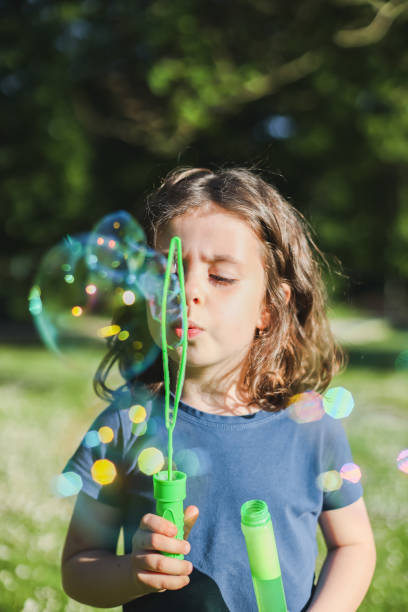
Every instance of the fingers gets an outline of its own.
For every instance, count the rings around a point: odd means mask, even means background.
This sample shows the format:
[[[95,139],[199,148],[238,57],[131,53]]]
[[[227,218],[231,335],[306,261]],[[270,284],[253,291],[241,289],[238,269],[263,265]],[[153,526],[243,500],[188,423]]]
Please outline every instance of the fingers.
[[[136,553],[133,555],[134,561],[134,566],[137,568],[138,572],[146,570],[150,572],[176,576],[186,576],[191,574],[193,570],[193,566],[191,562],[184,560],[174,558],[170,558],[160,554],[148,553],[147,554],[141,553]]]
[[[184,512],[184,536],[185,540],[187,540],[191,531],[192,527],[193,527],[199,515],[199,509],[195,506],[191,505],[186,508]]]
[[[140,523],[140,529],[152,531],[166,535],[170,537],[174,537],[177,533],[177,527],[170,521],[152,513],[148,513],[143,516]]]
[[[133,550],[137,551],[141,550],[165,552],[175,554],[187,554],[190,552],[191,548],[190,544],[185,540],[179,540],[173,537],[169,537],[160,533],[146,531],[139,529],[134,535],[132,543]]]
[[[166,590],[177,590],[182,588],[189,584],[190,580],[188,576],[173,576],[162,574],[158,574],[151,572],[138,572],[138,580],[151,589],[151,590],[160,592]]]

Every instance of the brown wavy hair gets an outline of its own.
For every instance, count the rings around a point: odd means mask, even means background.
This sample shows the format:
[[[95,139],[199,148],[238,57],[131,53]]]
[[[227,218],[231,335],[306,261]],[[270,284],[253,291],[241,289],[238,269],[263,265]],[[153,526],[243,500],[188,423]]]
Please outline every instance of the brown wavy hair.
[[[323,392],[329,385],[334,375],[345,367],[346,355],[333,337],[326,313],[328,296],[322,277],[323,265],[330,271],[330,265],[311,237],[312,230],[303,215],[281,196],[277,190],[254,171],[244,168],[233,168],[214,171],[204,168],[181,168],[171,172],[148,198],[145,213],[145,228],[149,246],[155,249],[159,230],[175,217],[213,202],[246,221],[262,245],[266,285],[265,299],[273,323],[262,334],[256,333],[248,353],[241,380],[241,389],[249,399],[246,405],[258,407],[266,411],[275,412],[285,407],[290,396],[308,390]],[[99,395],[106,397],[111,392],[106,385],[106,378],[112,365],[118,360],[119,369],[125,379],[132,383],[140,382],[154,395],[164,390],[162,355],[160,351],[148,369],[136,376],[132,372],[135,350],[130,341],[125,343],[113,341],[95,376],[94,387]],[[115,322],[129,327],[130,310],[126,308],[116,314]],[[282,286],[283,282],[290,286],[291,294],[287,305]],[[135,316],[145,316],[140,310]]]

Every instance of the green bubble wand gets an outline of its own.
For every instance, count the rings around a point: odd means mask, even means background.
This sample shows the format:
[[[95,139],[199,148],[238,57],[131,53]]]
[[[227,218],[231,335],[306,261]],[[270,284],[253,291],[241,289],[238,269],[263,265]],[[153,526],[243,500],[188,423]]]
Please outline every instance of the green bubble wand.
[[[184,538],[184,518],[183,501],[186,496],[186,485],[187,475],[180,471],[173,471],[172,467],[173,447],[173,432],[176,422],[179,402],[184,381],[187,347],[187,311],[182,260],[181,238],[174,236],[170,243],[166,270],[164,279],[162,303],[161,338],[162,342],[163,362],[165,393],[165,423],[168,434],[168,469],[157,473],[153,475],[154,496],[156,500],[156,514],[169,520],[177,526],[177,533],[175,537],[180,540]],[[166,322],[167,303],[171,269],[173,263],[175,247],[177,250],[177,265],[179,278],[182,313],[182,353],[179,365],[173,411],[171,421],[169,403],[170,399],[168,355],[167,348],[174,348],[167,343]],[[183,559],[185,555],[162,552],[166,556]]]

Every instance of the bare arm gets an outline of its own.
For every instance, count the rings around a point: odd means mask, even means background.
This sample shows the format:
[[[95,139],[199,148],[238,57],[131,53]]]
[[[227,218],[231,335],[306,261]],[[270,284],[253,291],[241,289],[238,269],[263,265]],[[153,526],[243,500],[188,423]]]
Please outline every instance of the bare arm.
[[[133,549],[131,554],[116,556],[116,547],[121,524],[120,512],[114,508],[99,502],[80,492],[68,531],[62,558],[62,582],[64,590],[71,598],[85,604],[103,608],[118,606],[149,593],[167,589],[176,590],[186,586],[189,581],[187,574],[191,573],[193,567],[189,561],[165,557],[160,551],[186,554],[190,545],[184,540],[177,540],[173,537],[178,530],[172,523],[155,515],[147,514],[142,518],[140,526],[133,536]],[[198,515],[198,509],[190,505],[185,512],[185,537],[186,539]]]
[[[138,596],[136,585],[132,580],[130,555],[116,556],[116,547],[120,529],[120,514],[119,510],[99,502],[84,494],[80,493],[78,497],[68,531],[62,556],[62,584],[65,592],[72,598],[82,603],[99,607],[112,607],[126,602]]]
[[[360,499],[346,507],[324,512],[319,516],[319,522],[328,548],[328,552],[320,574],[312,602],[308,608],[308,612],[355,612],[363,600],[371,582],[376,562],[376,552],[373,534],[363,498]]]

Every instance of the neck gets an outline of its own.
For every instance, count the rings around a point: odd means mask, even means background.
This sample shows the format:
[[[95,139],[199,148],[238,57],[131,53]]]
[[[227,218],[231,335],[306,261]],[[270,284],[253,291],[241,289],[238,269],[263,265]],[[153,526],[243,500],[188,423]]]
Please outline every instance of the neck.
[[[244,368],[242,362],[240,367],[235,366],[221,373],[218,364],[213,367],[199,368],[186,368],[184,383],[181,397],[182,401],[201,411],[232,416],[238,416],[244,414],[250,414],[259,410],[258,408],[247,408],[248,397],[242,390]],[[170,362],[170,388],[175,394],[177,378],[178,363]]]

